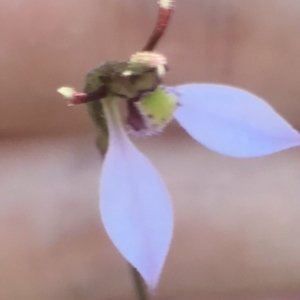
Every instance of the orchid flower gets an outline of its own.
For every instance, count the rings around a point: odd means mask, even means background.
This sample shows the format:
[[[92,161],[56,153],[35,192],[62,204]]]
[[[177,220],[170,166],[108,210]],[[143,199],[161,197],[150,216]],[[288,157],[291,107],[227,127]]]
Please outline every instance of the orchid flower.
[[[71,88],[63,87],[57,90],[69,100],[70,105],[87,103],[92,118],[102,131],[107,131],[109,137],[108,150],[105,156],[100,183],[100,210],[106,231],[113,243],[128,262],[138,270],[150,289],[155,290],[171,243],[173,227],[173,213],[169,194],[161,178],[153,165],[134,145],[129,139],[120,114],[118,102],[123,101],[127,106],[127,127],[130,133],[141,136],[150,136],[160,133],[173,118],[197,141],[211,150],[224,155],[241,158],[262,156],[300,145],[300,134],[295,130],[261,98],[242,89],[225,85],[196,83],[167,87],[161,83],[167,70],[167,60],[165,56],[152,51],[164,30],[173,8],[172,1],[159,1],[160,9],[159,17],[155,30],[143,51],[136,53],[126,62],[107,61],[92,71],[87,75],[83,94]]]

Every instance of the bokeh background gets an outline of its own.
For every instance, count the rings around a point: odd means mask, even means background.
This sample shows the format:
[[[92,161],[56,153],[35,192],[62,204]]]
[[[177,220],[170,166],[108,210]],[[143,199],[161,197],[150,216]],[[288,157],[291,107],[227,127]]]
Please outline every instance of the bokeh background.
[[[157,12],[156,0],[54,0],[48,1],[26,0],[0,0],[0,290],[0,300],[73,300],[136,299],[133,285],[127,265],[106,236],[99,215],[97,199],[101,159],[95,147],[95,130],[88,118],[84,106],[68,107],[56,92],[58,86],[69,85],[80,89],[87,71],[106,59],[125,60],[144,45],[155,23]],[[155,299],[190,300],[250,299],[255,300],[300,299],[300,149],[293,149],[265,158],[242,160],[230,159],[211,152],[190,139],[177,124],[173,123],[162,135],[151,140],[135,141],[154,163],[164,178],[173,197],[176,217],[175,236]],[[171,70],[167,78],[168,85],[190,82],[217,82],[244,87],[263,97],[296,127],[300,130],[300,0],[178,0],[175,13],[166,35],[157,48],[168,57]]]

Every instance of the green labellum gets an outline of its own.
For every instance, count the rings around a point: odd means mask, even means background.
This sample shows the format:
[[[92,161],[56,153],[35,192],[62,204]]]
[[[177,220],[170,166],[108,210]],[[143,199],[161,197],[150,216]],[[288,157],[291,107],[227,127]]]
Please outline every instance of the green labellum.
[[[152,135],[161,132],[163,128],[167,125],[172,118],[175,111],[177,109],[178,103],[176,96],[168,93],[162,88],[157,88],[154,92],[148,93],[137,102],[135,103],[137,108],[144,120],[146,128],[144,134],[148,135]]]

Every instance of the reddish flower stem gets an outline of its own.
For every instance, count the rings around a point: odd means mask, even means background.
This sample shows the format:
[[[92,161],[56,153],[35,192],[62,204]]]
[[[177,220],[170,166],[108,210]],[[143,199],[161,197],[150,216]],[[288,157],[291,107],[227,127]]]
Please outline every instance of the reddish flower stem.
[[[170,19],[173,10],[172,7],[168,8],[160,7],[157,22],[155,26],[154,30],[147,43],[145,47],[144,47],[142,51],[152,51],[155,47],[164,33],[166,29]]]

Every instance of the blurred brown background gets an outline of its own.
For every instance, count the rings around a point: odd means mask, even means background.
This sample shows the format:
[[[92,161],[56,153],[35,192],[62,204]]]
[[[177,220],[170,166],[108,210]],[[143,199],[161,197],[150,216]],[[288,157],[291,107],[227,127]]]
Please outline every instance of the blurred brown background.
[[[0,0],[0,7],[0,234],[0,300],[101,299],[135,299],[133,285],[126,264],[106,236],[99,217],[97,193],[101,161],[95,148],[94,129],[87,116],[84,106],[69,108],[56,92],[57,86],[70,85],[80,89],[86,71],[107,59],[123,60],[142,47],[152,30],[157,14],[156,0],[100,0],[70,1]],[[176,216],[176,228],[172,248],[164,270],[156,299],[222,299],[300,299],[300,238],[300,149],[294,149],[265,158],[246,160],[233,160],[210,152],[191,140],[175,123],[161,137],[137,142],[163,175],[173,197]],[[178,0],[176,11],[166,35],[157,49],[168,56],[171,69],[167,80],[168,84],[191,82],[220,82],[244,87],[262,96],[296,127],[300,129],[300,0]]]

